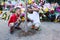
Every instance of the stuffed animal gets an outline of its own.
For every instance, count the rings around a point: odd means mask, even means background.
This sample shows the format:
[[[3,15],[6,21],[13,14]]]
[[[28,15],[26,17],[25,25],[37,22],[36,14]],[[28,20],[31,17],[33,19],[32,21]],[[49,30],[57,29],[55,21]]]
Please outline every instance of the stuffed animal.
[[[25,19],[22,15],[21,20],[24,21],[25,21]]]
[[[22,22],[25,22],[23,21],[27,20],[27,22],[33,22],[33,20],[31,20],[28,18],[25,19],[25,14],[22,14],[20,17]]]
[[[25,20],[25,16],[24,18],[25,14],[23,14],[19,17],[22,19],[20,20],[24,22]]]

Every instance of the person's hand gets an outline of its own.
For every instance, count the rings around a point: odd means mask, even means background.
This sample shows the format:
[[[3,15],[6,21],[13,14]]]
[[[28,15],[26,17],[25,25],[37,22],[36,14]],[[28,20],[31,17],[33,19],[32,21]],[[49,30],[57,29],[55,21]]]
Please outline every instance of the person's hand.
[[[18,16],[18,20],[21,20],[20,16],[19,18]]]
[[[33,11],[39,11],[39,9],[37,8],[33,8]]]
[[[21,19],[20,18],[19,16],[16,22],[18,22],[19,23]]]

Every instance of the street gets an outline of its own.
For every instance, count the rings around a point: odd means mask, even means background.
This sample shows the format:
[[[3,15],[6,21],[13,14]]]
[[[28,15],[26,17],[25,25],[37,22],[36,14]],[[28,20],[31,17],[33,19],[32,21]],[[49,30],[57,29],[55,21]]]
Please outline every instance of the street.
[[[60,23],[48,22],[41,22],[41,28],[40,26],[41,30],[37,32],[32,35],[23,36],[19,36],[19,31],[17,31],[13,34],[11,35],[9,32],[9,28],[7,22],[8,21],[0,20],[0,40],[60,40]]]

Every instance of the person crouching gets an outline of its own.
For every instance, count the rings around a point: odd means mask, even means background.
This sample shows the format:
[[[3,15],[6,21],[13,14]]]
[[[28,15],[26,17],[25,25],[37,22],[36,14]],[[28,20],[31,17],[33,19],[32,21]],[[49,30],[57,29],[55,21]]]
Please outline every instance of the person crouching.
[[[8,23],[9,28],[10,26],[10,33],[12,34],[13,33],[15,28],[18,29],[22,29],[19,27],[20,23],[20,16],[21,12],[20,14],[20,8],[16,8],[15,10],[15,14],[14,12],[10,17]]]

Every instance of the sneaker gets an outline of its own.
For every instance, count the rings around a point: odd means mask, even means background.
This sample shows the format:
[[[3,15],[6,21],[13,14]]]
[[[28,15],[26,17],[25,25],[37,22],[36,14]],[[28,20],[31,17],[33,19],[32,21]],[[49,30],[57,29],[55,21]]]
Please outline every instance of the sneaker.
[[[14,32],[14,27],[11,27],[10,30],[10,34],[13,34]]]
[[[11,31],[10,29],[10,34],[13,34],[14,32],[15,31]]]
[[[31,29],[35,29],[35,26],[33,24]]]
[[[40,29],[39,27],[34,30],[38,31],[40,30]]]
[[[16,28],[14,29],[21,30],[21,28],[19,27],[14,27]]]

